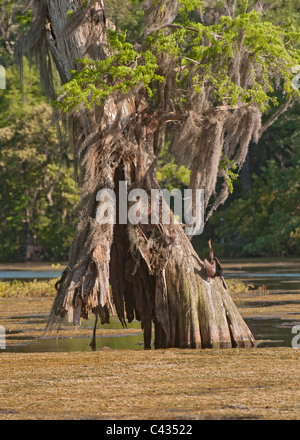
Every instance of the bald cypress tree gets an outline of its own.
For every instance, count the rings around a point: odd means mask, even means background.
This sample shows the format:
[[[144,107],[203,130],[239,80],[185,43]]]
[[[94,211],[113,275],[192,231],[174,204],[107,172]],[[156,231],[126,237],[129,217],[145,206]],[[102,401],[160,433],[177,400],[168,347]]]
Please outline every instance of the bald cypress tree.
[[[114,190],[118,200],[119,182],[126,181],[129,189],[141,188],[148,194],[159,186],[156,176],[157,158],[163,146],[167,146],[179,165],[183,164],[191,170],[190,189],[205,189],[206,219],[225,201],[229,193],[233,174],[245,161],[250,140],[256,141],[264,130],[285,110],[298,91],[293,85],[293,67],[299,63],[299,31],[292,26],[281,28],[264,21],[260,13],[243,11],[235,17],[235,2],[228,2],[227,14],[220,17],[215,24],[207,24],[202,18],[205,12],[198,0],[159,0],[142,2],[145,11],[142,36],[134,45],[127,41],[125,33],[120,33],[106,17],[103,1],[61,0],[33,0],[33,19],[30,29],[20,40],[17,49],[19,56],[25,46],[39,66],[43,84],[53,97],[52,66],[57,69],[64,87],[55,104],[68,115],[68,124],[82,186],[81,209],[68,264],[57,286],[58,292],[52,309],[48,329],[66,316],[76,325],[93,313],[100,318],[102,323],[108,322],[112,302],[122,323],[136,319],[140,320],[144,331],[144,348],[150,348],[152,324],[155,328],[155,347],[251,347],[254,343],[254,338],[235,306],[220,276],[210,276],[204,266],[204,256],[196,254],[183,227],[174,220],[170,223],[100,224],[96,221],[98,191],[105,188]],[[285,104],[262,126],[261,117],[276,100],[276,89],[285,94]],[[216,192],[217,179],[223,180],[220,191]]]

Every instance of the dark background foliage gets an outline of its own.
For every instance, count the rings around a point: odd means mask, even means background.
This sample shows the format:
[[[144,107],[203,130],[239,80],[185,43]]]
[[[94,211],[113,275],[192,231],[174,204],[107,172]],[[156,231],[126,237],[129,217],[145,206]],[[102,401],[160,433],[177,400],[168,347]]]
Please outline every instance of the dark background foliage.
[[[28,259],[62,260],[66,258],[76,225],[76,215],[80,193],[74,178],[71,149],[62,131],[53,121],[51,105],[47,102],[38,80],[38,74],[26,59],[23,78],[21,82],[13,54],[14,44],[22,28],[30,18],[30,11],[24,12],[25,1],[0,0],[0,64],[6,68],[7,89],[0,92],[0,261],[20,261]],[[207,239],[212,238],[216,252],[222,257],[277,256],[300,256],[300,104],[296,101],[261,138],[257,144],[251,143],[249,154],[237,180],[233,182],[233,191],[225,203],[209,220],[202,235],[193,239],[194,245],[201,255],[207,248]],[[139,1],[126,1],[106,0],[107,14],[122,31],[126,30],[128,37],[133,43],[138,40],[142,28],[143,12]],[[291,20],[300,23],[300,6],[298,0],[274,1],[249,1],[249,6],[261,11],[270,22],[283,25]],[[188,185],[189,171],[183,167],[178,167],[173,157],[162,154],[159,160],[158,178],[162,186],[171,189],[175,187],[183,188]],[[224,9],[224,2],[210,2],[204,15],[199,11],[199,19],[212,22],[218,18]]]

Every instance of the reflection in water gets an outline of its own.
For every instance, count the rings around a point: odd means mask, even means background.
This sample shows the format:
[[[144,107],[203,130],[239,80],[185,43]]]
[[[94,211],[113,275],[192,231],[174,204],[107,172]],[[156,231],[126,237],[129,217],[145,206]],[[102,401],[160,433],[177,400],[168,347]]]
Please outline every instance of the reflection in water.
[[[246,322],[253,334],[257,342],[257,347],[291,347],[292,333],[292,326],[300,324],[293,315],[300,315],[300,260],[282,262],[282,261],[245,260],[244,262],[226,262],[223,266],[225,274],[225,278],[241,280],[246,284],[251,285],[251,289],[257,289],[265,286],[266,292],[264,296],[268,293],[272,294],[272,298],[260,299],[259,295],[255,296],[243,304],[237,304],[243,316],[243,307],[252,308],[252,317],[244,317]],[[11,333],[8,339],[16,341],[16,346],[7,347],[6,352],[55,352],[92,351],[90,345],[94,323],[94,319],[81,322],[84,329],[91,329],[91,335],[87,337],[78,337],[51,339],[47,338],[41,339],[34,343],[28,343],[30,337],[26,337],[27,343],[22,345],[22,336],[19,332]],[[143,349],[143,333],[126,334],[122,333],[123,328],[118,318],[110,318],[110,324],[101,325],[97,328],[120,330],[116,336],[97,336],[97,351],[104,348],[113,349],[125,349],[138,350]],[[27,271],[11,271],[0,271],[0,279],[11,279],[18,278],[37,279],[56,278],[60,275],[60,271]],[[24,324],[38,325],[47,322],[47,315],[26,315],[10,317],[14,320],[20,320],[20,328]],[[267,314],[267,310],[274,306],[293,307],[285,313],[284,320],[279,312],[273,316]],[[127,328],[140,329],[139,322],[132,322]],[[293,298],[286,299],[286,294],[293,295]],[[72,325],[65,322],[65,326]]]
[[[30,353],[37,352],[61,352],[84,351],[91,351],[92,349],[90,345],[92,337],[92,330],[94,327],[95,319],[91,318],[87,320],[83,320],[81,327],[84,329],[91,329],[91,333],[88,337],[83,335],[79,336],[66,337],[60,336],[58,338],[48,337],[43,337],[39,338],[28,336],[28,332],[35,331],[42,333],[45,328],[48,319],[48,315],[42,314],[27,315],[13,316],[8,319],[15,321],[20,322],[20,327],[26,329],[15,332],[9,332],[7,339],[15,345],[7,345],[6,352]],[[119,332],[109,335],[101,336],[96,334],[96,351],[106,347],[109,349],[127,349],[138,350],[143,349],[143,334],[139,332],[125,334],[123,327],[118,318],[111,316],[109,324],[97,324],[97,330],[119,330]],[[127,329],[141,329],[141,325],[139,321],[134,321],[127,325]],[[63,325],[65,329],[74,328],[73,325],[66,320]],[[42,324],[42,328],[26,327],[28,325],[32,326]],[[28,343],[29,340],[34,340],[34,343]]]
[[[5,350],[6,352],[29,353],[36,352],[34,353],[45,352],[63,352],[86,351],[92,351],[91,346],[90,348],[91,337],[73,337],[67,338],[49,339],[45,338],[33,344],[28,344],[15,347],[9,347]],[[113,349],[127,349],[138,350],[143,349],[143,335],[140,333],[124,336],[113,336],[97,337],[97,342],[96,351],[104,348]]]

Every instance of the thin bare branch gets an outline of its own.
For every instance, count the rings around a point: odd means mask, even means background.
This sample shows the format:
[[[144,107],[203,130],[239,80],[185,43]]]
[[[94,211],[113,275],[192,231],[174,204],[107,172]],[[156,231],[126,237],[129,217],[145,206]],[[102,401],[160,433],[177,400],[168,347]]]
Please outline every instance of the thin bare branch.
[[[179,29],[183,29],[183,28],[183,26],[176,24],[169,23],[161,26],[156,29],[156,30],[160,30],[166,28],[172,28]],[[199,29],[192,27],[185,27],[184,29],[186,29],[195,32],[199,32]]]
[[[290,99],[284,103],[282,107],[280,107],[276,113],[263,125],[259,131],[259,139],[265,131],[284,113],[288,108],[292,102],[292,100]]]
[[[164,122],[175,121],[183,121],[186,119],[187,115],[182,113],[173,112],[170,112],[162,114],[159,118],[160,120],[160,121]]]

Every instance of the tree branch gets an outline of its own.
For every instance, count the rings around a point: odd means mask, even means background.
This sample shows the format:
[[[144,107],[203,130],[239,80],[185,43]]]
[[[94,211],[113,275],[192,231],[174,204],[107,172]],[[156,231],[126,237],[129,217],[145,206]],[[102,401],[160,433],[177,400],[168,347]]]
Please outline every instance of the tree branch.
[[[156,29],[156,30],[160,30],[164,28],[170,28],[183,29],[185,28],[183,26],[176,24],[166,24],[164,25],[163,25]],[[185,29],[190,30],[195,32],[199,32],[199,29],[192,27],[186,27]]]
[[[187,57],[181,57],[184,59],[198,65],[201,65],[201,63],[195,60],[191,59]]]
[[[183,121],[187,116],[186,114],[175,112],[170,112],[159,115],[159,118],[161,122],[178,121]]]
[[[290,98],[289,100],[285,102],[283,106],[279,108],[277,112],[263,125],[259,131],[259,139],[265,131],[278,119],[278,117],[282,115],[287,109],[291,103],[292,101]]]
[[[194,32],[199,33],[199,30],[200,29],[189,26],[185,27],[181,25],[169,23],[167,24],[165,24],[159,27],[154,29],[154,31],[160,30],[166,28],[184,29],[189,30]],[[213,35],[215,39],[222,38],[223,38],[222,36],[213,32],[211,32],[211,35]]]
[[[145,36],[154,31],[158,30],[168,24],[173,22],[176,16],[180,6],[179,2],[172,0],[158,0],[155,2],[145,2],[146,11],[144,23],[144,34]]]

